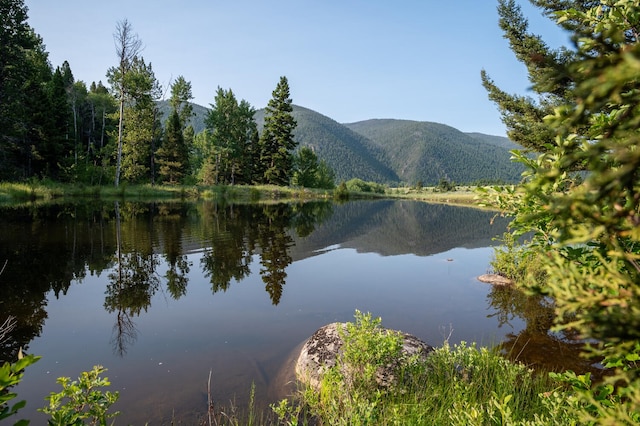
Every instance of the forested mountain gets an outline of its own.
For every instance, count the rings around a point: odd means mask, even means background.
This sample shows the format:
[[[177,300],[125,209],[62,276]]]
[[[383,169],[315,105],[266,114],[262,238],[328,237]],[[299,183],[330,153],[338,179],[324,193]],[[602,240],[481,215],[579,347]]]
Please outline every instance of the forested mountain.
[[[506,137],[489,135],[484,134],[475,132],[465,134],[479,141],[502,148],[509,150],[518,149],[523,149],[520,145],[516,144]]]
[[[473,133],[464,133],[452,127],[437,123],[387,119],[374,119],[354,123],[342,124],[310,109],[294,105],[293,115],[297,122],[295,137],[300,146],[310,146],[320,159],[324,159],[336,173],[336,181],[358,178],[368,181],[395,184],[402,182],[410,184],[421,182],[426,185],[435,185],[442,179],[462,183],[485,181],[506,182],[517,182],[523,169],[520,165],[511,162],[509,150],[520,147],[505,137]],[[194,116],[192,121],[197,134],[201,129],[208,109],[194,104]],[[256,110],[255,119],[261,129],[264,119],[264,109]]]
[[[369,139],[385,152],[389,161],[389,165],[398,175],[401,181],[409,183],[421,182],[428,185],[436,183],[442,179],[455,182],[499,181],[512,182],[519,180],[522,169],[521,165],[510,162],[510,155],[506,147],[498,146],[502,143],[509,144],[496,137],[486,136],[471,136],[449,126],[437,123],[387,119],[373,119],[344,125]]]
[[[347,180],[357,177],[366,181],[385,182],[399,182],[398,176],[389,166],[384,152],[369,140],[331,119],[312,110],[298,106],[294,106],[293,115],[297,122],[297,126],[294,132],[295,138],[301,146],[309,146],[317,155],[321,159],[325,160],[336,174],[336,181]],[[255,116],[258,126],[262,126],[264,114],[264,110],[258,110]]]
[[[193,103],[191,103],[193,115],[189,121],[189,123],[194,129],[195,134],[199,133],[205,129],[205,125],[204,121],[209,111],[209,108]],[[165,100],[158,102],[158,109],[161,114],[161,120],[163,124],[169,116],[171,110],[171,106],[169,102]]]

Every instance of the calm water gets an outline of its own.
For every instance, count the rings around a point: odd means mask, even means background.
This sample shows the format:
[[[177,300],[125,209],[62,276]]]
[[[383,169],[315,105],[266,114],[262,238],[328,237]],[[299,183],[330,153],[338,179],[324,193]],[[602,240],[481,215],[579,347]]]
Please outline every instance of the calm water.
[[[207,412],[207,376],[212,372],[212,398],[219,403],[245,403],[253,382],[259,404],[267,404],[285,396],[291,375],[290,361],[297,347],[318,328],[333,321],[352,321],[355,308],[382,317],[384,326],[409,332],[437,347],[449,334],[452,342],[504,343],[527,362],[563,365],[565,357],[576,358],[573,346],[548,333],[551,309],[543,299],[531,300],[510,290],[494,289],[475,278],[488,271],[493,237],[505,231],[506,222],[490,212],[407,201],[364,201],[342,204],[320,203],[260,206],[225,206],[207,202],[188,204],[111,202],[55,205],[0,210],[0,266],[8,260],[0,281],[0,322],[10,314],[18,318],[18,328],[0,348],[0,360],[14,358],[20,346],[43,358],[28,370],[16,392],[29,402],[21,414],[39,425],[45,422],[36,409],[44,405],[44,396],[60,387],[54,382],[58,376],[75,376],[97,364],[107,367],[112,389],[120,391],[118,424],[166,424],[173,418],[193,425]]]

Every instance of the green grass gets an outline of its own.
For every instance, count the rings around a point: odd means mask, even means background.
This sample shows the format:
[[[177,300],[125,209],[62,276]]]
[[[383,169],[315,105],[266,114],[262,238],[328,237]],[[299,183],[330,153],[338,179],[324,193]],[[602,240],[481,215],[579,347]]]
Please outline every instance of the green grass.
[[[399,379],[390,388],[382,388],[376,384],[371,372],[391,358],[400,356],[393,334],[383,333],[378,319],[373,321],[370,314],[364,315],[356,311],[356,323],[349,328],[348,335],[344,337],[343,356],[324,376],[320,390],[309,387],[302,389],[296,399],[276,404],[272,407],[283,423],[298,424],[302,413],[302,422],[325,425],[462,425],[569,424],[571,420],[567,411],[558,409],[565,404],[565,394],[558,391],[558,386],[545,374],[535,374],[524,365],[508,361],[496,351],[463,343],[451,346],[447,342],[424,359],[404,359],[396,372]],[[356,376],[347,376],[344,371],[357,372]]]
[[[434,187],[412,188],[392,188],[386,191],[389,198],[396,198],[416,200],[437,203],[441,203],[455,205],[479,207],[479,200],[478,195],[475,191],[475,187],[469,186],[460,186],[454,191],[438,192]]]
[[[0,183],[0,203],[7,204],[12,204],[24,202],[48,202],[54,200],[66,200],[91,198],[108,200],[115,199],[140,200],[155,200],[159,199],[184,200],[213,199],[222,201],[239,203],[250,202],[279,202],[321,199],[332,199],[333,191],[303,188],[283,187],[271,185],[248,186],[242,185],[192,186],[168,185],[136,185],[122,184],[118,187],[110,186],[90,186],[79,184],[65,184],[35,181],[28,183]]]
[[[302,200],[337,199],[338,194],[337,190],[316,189],[297,187],[287,187],[271,185],[222,185],[208,186],[186,185],[156,185],[142,184],[132,185],[125,183],[116,188],[112,185],[94,186],[79,184],[66,184],[35,180],[27,183],[0,183],[0,204],[12,204],[28,202],[49,202],[55,200],[84,199],[88,198],[108,200],[116,199],[137,200],[184,200],[211,199],[225,202],[244,203],[262,202],[261,203],[298,201]],[[396,188],[386,189],[384,193],[349,190],[346,199],[407,199],[464,206],[478,207],[479,201],[473,187],[458,187],[457,191],[437,192],[432,188]]]

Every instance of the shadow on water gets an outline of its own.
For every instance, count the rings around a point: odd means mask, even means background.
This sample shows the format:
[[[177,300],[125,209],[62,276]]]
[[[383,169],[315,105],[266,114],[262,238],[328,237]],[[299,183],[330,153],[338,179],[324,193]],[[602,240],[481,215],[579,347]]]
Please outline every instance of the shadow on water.
[[[580,356],[585,348],[585,344],[577,339],[569,330],[558,333],[551,331],[555,316],[553,299],[540,295],[528,295],[518,289],[510,287],[494,286],[487,296],[490,312],[489,317],[496,317],[500,327],[507,326],[517,318],[522,319],[527,326],[517,333],[508,333],[500,345],[501,351],[511,359],[519,361],[540,371],[558,371],[571,370],[580,374],[590,372],[594,378],[602,377],[603,369],[594,361]]]

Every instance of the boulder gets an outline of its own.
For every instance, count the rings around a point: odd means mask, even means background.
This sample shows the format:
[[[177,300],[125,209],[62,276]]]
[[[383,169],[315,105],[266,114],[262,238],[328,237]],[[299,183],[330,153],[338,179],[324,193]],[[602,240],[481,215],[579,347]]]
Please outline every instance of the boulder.
[[[331,323],[320,328],[303,344],[295,365],[295,373],[298,380],[318,390],[324,374],[335,365],[340,354],[343,341],[339,331],[340,327],[346,333],[346,323]],[[399,332],[403,339],[402,353],[407,357],[415,355],[426,357],[434,348],[416,337],[407,333]],[[393,376],[397,363],[382,368],[377,374],[377,381],[380,386],[387,386],[394,382]]]
[[[482,282],[491,284],[497,286],[511,286],[514,282],[510,279],[506,277],[496,274],[483,274],[485,275],[480,275],[477,279]]]

